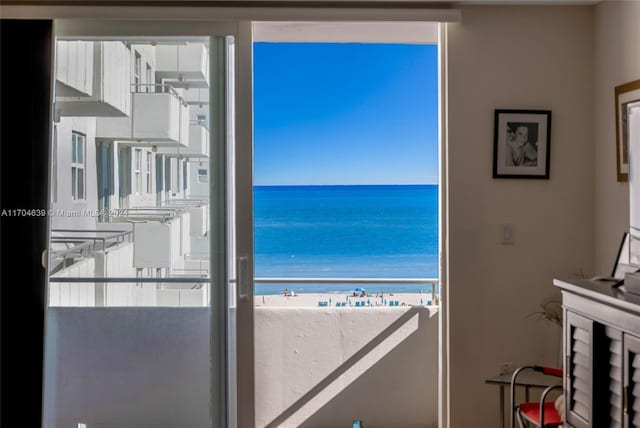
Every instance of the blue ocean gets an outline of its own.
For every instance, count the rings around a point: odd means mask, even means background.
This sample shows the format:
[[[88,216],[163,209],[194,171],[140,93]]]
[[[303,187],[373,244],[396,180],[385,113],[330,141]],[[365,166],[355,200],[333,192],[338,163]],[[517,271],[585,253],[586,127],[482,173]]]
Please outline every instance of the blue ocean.
[[[340,185],[336,186],[255,186],[254,191],[255,252],[255,277],[260,278],[336,277],[341,278],[438,278],[438,185]],[[328,293],[349,291],[361,285],[368,293],[387,292],[431,292],[430,284],[269,284],[255,283],[255,294],[281,294],[285,288],[301,293]]]

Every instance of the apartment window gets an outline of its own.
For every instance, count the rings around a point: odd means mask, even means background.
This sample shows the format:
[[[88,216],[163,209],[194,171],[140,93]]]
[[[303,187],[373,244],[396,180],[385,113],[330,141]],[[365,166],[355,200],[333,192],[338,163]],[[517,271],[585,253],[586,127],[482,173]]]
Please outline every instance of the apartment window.
[[[139,86],[141,82],[141,56],[139,52],[135,51],[134,50],[135,56],[134,75],[134,79],[135,87],[136,91],[139,91]]]
[[[188,174],[187,163],[188,162],[184,161],[182,163],[183,187],[183,191],[186,192],[187,188],[187,178]]]
[[[208,173],[207,169],[198,168],[198,183],[208,183]]]
[[[146,192],[150,194],[152,192],[151,185],[151,174],[152,158],[152,154],[149,152],[147,152],[146,155]]]
[[[147,86],[147,92],[155,92],[155,86],[152,85],[156,83],[155,82],[151,66],[149,63],[146,63],[146,76],[147,82],[146,80]]]
[[[85,199],[85,156],[84,156],[86,141],[86,136],[83,134],[72,130],[72,157],[71,168],[72,186],[72,200],[81,200]]]
[[[142,149],[135,149],[134,166],[134,177],[135,183],[136,195],[140,195],[142,190],[142,178],[141,174],[142,166]]]

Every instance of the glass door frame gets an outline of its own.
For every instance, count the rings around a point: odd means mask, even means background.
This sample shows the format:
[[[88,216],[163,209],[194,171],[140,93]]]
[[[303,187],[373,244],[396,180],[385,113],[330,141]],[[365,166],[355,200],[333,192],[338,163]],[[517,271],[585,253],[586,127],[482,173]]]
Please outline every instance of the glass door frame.
[[[210,306],[211,310],[210,327],[211,376],[210,403],[212,426],[254,426],[254,398],[253,293],[253,260],[253,171],[252,44],[251,23],[238,21],[196,21],[178,20],[152,21],[77,19],[55,19],[54,24],[55,38],[83,38],[89,40],[116,40],[129,37],[150,38],[210,37],[210,118],[213,131],[210,135],[210,212],[211,250],[210,254],[211,278]],[[230,343],[230,308],[235,305],[235,324],[237,343]],[[242,271],[242,283],[230,288],[236,271]],[[236,269],[229,268],[229,262],[242,259],[244,264]],[[228,39],[234,39],[235,52],[229,57]],[[236,381],[230,383],[229,367],[238,373]],[[231,194],[239,208],[227,209]],[[228,290],[235,290],[235,295],[229,296]],[[228,57],[234,64],[227,64]],[[241,290],[249,291],[240,295]]]

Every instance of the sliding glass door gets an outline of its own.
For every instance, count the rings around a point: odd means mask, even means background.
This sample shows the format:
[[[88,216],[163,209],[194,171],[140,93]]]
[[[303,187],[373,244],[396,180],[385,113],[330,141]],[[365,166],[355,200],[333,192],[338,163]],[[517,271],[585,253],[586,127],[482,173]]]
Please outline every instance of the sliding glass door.
[[[45,350],[44,425],[48,427],[117,426],[194,427],[252,426],[253,390],[253,349],[252,286],[251,63],[250,26],[236,23],[125,22],[57,20],[55,75],[56,145],[53,155],[57,177],[52,180],[50,218]]]

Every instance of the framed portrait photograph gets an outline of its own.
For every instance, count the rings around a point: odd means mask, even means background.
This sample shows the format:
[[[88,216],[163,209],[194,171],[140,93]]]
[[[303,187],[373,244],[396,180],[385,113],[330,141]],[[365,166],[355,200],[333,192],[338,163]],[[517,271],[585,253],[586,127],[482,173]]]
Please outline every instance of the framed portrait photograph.
[[[629,166],[629,156],[630,128],[629,115],[634,111],[640,109],[640,80],[638,80],[621,85],[615,87],[615,109],[616,131],[616,150],[617,172],[617,182],[628,182]]]
[[[493,178],[514,178],[549,179],[551,120],[551,110],[495,110],[493,172]]]

